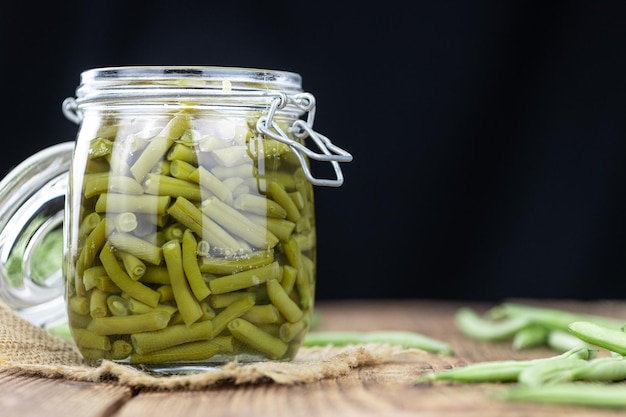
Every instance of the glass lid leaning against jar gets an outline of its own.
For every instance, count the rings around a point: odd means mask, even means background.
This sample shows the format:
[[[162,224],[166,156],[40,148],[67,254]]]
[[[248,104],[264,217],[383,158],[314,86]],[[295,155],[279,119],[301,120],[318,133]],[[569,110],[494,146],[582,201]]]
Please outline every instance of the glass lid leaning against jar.
[[[202,369],[231,361],[292,360],[308,329],[313,310],[316,276],[316,241],[313,185],[339,187],[344,181],[339,163],[353,160],[351,155],[314,130],[315,98],[302,90],[300,75],[283,71],[228,67],[147,67],[97,68],[83,72],[75,95],[63,103],[64,114],[79,126],[68,169],[63,219],[63,254],[64,308],[72,337],[84,357],[94,365],[105,359],[162,372],[177,372]],[[314,177],[310,164],[311,159],[330,163],[335,176],[329,179]]]

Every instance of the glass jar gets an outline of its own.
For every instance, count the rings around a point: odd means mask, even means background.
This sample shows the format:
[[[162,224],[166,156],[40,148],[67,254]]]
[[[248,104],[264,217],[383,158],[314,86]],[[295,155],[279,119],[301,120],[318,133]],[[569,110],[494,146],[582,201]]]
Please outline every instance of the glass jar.
[[[231,361],[291,360],[296,354],[310,324],[314,303],[316,275],[316,242],[313,185],[339,186],[344,182],[339,163],[350,161],[353,157],[313,130],[315,98],[302,90],[300,75],[283,71],[220,67],[111,67],[84,71],[75,96],[64,101],[64,114],[79,126],[66,185],[63,225],[63,270],[67,319],[73,339],[86,360],[94,365],[105,359],[162,372],[175,372],[204,368]],[[311,159],[331,163],[335,178],[316,178],[311,171]],[[313,142],[317,150],[306,148],[306,138]],[[53,229],[59,230],[58,216]]]

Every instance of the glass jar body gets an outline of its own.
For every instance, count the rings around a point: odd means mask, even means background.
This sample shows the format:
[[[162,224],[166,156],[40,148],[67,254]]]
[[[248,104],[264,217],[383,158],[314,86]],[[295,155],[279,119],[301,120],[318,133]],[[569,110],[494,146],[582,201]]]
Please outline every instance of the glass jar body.
[[[105,359],[157,370],[184,370],[232,361],[290,360],[295,356],[308,328],[314,304],[316,250],[313,187],[303,174],[300,160],[294,156],[288,145],[263,135],[255,129],[260,110],[250,107],[206,105],[202,102],[174,101],[148,105],[137,99],[119,106],[103,103],[84,105],[72,163],[65,213],[64,271],[68,320],[72,335],[83,356],[94,365]],[[297,118],[294,113],[276,114],[275,121],[288,127]]]

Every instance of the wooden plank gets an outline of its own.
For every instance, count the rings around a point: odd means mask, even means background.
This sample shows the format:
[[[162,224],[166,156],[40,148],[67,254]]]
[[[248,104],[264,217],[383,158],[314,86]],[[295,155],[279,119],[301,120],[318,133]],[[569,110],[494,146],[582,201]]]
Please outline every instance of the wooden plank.
[[[118,408],[131,398],[131,390],[127,388],[108,384],[99,384],[20,376],[0,372],[0,416],[6,417],[102,417],[114,415]]]
[[[197,417],[210,415],[231,416],[270,416],[274,417],[299,415],[332,417],[409,416],[515,417],[519,416],[584,417],[623,415],[621,411],[520,403],[502,403],[491,398],[492,394],[504,386],[497,384],[459,384],[445,383],[414,385],[413,381],[422,373],[486,360],[540,357],[555,354],[545,348],[518,352],[512,349],[510,342],[482,343],[470,340],[461,334],[454,324],[454,313],[461,305],[469,305],[479,310],[491,307],[488,303],[462,303],[419,300],[362,300],[354,301],[321,302],[316,306],[322,317],[321,330],[369,330],[392,329],[417,331],[451,343],[457,352],[456,357],[428,354],[406,360],[400,357],[394,362],[356,369],[344,377],[295,386],[268,384],[240,386],[225,386],[191,392],[138,392],[131,396],[131,390],[108,383],[83,383],[0,374],[0,413],[2,417],[56,416],[71,417],[169,417],[174,416]],[[546,300],[534,302],[540,305],[626,318],[626,303],[605,301],[589,303]]]

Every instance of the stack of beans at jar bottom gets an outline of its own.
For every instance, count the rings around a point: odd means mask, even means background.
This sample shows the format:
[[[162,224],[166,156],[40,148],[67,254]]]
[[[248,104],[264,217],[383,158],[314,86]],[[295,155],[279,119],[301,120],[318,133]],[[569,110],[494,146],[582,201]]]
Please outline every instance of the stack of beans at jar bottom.
[[[315,275],[315,233],[312,184],[304,176],[301,163],[286,144],[259,134],[255,128],[259,115],[251,112],[234,117],[191,107],[157,114],[113,113],[91,118],[86,111],[74,158],[71,204],[81,210],[69,244],[74,255],[67,263],[67,301],[70,330],[81,352],[92,364],[105,359],[133,364],[161,364],[187,362],[223,362],[234,357],[255,360],[289,360],[294,357],[307,330],[313,307]],[[288,120],[276,120],[287,127]]]

